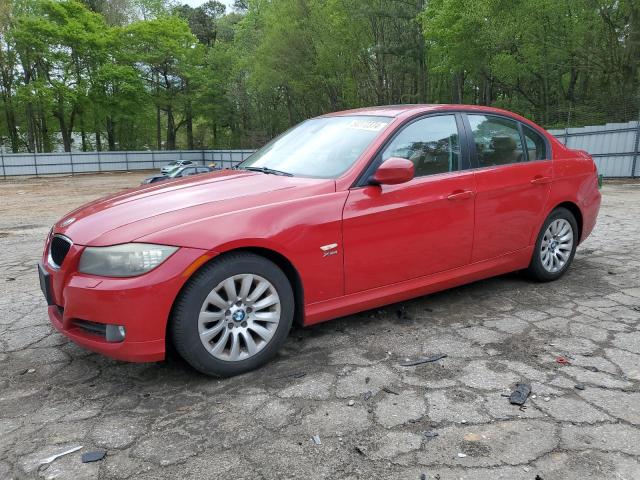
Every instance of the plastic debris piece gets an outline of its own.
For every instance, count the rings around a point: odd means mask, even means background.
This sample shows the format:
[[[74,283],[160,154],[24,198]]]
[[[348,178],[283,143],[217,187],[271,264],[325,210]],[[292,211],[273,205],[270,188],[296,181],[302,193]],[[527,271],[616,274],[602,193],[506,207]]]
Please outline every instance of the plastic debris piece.
[[[524,405],[528,397],[531,392],[531,386],[526,383],[517,383],[509,398],[509,403],[516,405]]]
[[[369,400],[373,395],[373,392],[370,390],[369,390],[365,392],[362,397],[365,402]]]
[[[584,366],[583,368],[589,371],[596,372],[600,371],[599,370],[597,367],[593,366]]]
[[[576,384],[574,387],[575,389],[580,390],[585,390],[585,386],[582,384]]]
[[[102,449],[98,450],[92,451],[91,452],[87,452],[82,454],[81,459],[82,463],[89,463],[99,461],[103,459],[106,455],[107,451]]]
[[[442,353],[440,354],[433,354],[429,356],[422,358],[417,359],[404,362],[399,365],[406,367],[427,363],[434,362],[447,357],[447,354]]]
[[[348,405],[349,406],[353,406],[355,405],[355,401],[353,400],[349,400]]]
[[[439,434],[438,432],[434,430],[429,430],[431,431],[427,431],[423,432],[423,436],[427,438],[434,438],[438,436]]]
[[[387,393],[395,395],[399,395],[399,393],[387,387],[384,387],[381,389]]]
[[[456,455],[460,458],[464,458],[468,456],[467,455],[461,452],[460,452]]]
[[[555,361],[556,361],[556,363],[563,365],[569,365],[570,363],[568,359],[564,357],[557,357]]]
[[[359,454],[363,456],[366,456],[366,450],[364,447],[357,445],[354,448],[355,451]]]
[[[40,461],[40,465],[49,464],[61,457],[77,451],[83,448],[82,446],[77,446],[68,449],[57,454],[52,455]]]
[[[320,437],[317,435],[313,435],[312,437],[313,443],[317,445],[321,445],[322,443]]]

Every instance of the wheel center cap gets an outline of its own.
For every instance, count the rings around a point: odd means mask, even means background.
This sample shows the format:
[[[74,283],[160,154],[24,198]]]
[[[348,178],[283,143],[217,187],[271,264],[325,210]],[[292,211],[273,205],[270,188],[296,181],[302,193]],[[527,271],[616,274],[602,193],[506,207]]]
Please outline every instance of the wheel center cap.
[[[235,311],[232,316],[233,320],[237,322],[243,322],[246,316],[245,310],[239,309]]]

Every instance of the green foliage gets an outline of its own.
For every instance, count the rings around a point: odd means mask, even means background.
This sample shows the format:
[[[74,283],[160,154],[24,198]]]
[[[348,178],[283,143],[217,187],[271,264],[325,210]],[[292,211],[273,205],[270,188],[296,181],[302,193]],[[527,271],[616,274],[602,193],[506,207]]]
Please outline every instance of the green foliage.
[[[302,119],[332,111],[375,104],[432,102],[437,103],[476,103],[505,107],[530,117],[549,127],[626,120],[637,117],[640,100],[640,4],[635,0],[411,0],[238,0],[230,10],[218,1],[210,0],[195,8],[168,0],[3,0],[0,6],[0,141],[15,151],[47,151],[58,148],[71,149],[223,148],[256,147]]]

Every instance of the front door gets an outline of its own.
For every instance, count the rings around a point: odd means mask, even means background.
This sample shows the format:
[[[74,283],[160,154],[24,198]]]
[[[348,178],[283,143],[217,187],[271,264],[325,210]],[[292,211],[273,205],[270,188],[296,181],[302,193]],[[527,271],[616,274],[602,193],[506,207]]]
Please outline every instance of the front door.
[[[455,114],[428,116],[414,121],[401,129],[376,160],[380,163],[391,157],[401,157],[413,161],[415,169],[415,178],[405,184],[355,187],[350,191],[343,212],[343,237],[346,293],[350,294],[447,270],[468,264],[471,257],[473,238],[475,179],[473,171],[461,168],[466,165],[460,148],[459,119]]]

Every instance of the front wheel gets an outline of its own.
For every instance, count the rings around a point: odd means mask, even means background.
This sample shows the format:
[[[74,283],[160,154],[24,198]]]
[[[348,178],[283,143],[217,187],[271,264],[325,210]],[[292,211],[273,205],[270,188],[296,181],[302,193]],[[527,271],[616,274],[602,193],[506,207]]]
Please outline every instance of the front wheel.
[[[284,342],[291,327],[294,314],[294,298],[291,286],[285,274],[269,259],[250,253],[236,253],[226,255],[213,261],[190,280],[179,297],[174,308],[171,327],[173,341],[179,354],[196,369],[205,374],[215,376],[231,376],[246,372],[261,366],[273,357]]]
[[[538,236],[530,265],[526,272],[536,280],[546,282],[558,279],[566,272],[572,261],[577,247],[578,237],[578,229],[576,220],[573,214],[565,208],[559,207],[550,214],[544,223]]]

